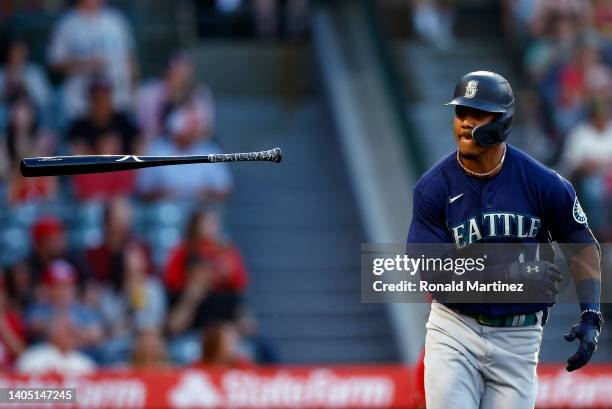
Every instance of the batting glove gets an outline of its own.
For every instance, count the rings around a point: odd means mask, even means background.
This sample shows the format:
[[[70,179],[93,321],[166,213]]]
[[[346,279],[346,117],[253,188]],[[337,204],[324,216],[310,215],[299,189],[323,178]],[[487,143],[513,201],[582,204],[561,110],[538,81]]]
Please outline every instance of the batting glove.
[[[586,310],[582,313],[581,322],[575,325],[571,328],[570,332],[564,335],[566,341],[571,342],[578,338],[580,342],[577,352],[568,359],[566,370],[569,372],[579,369],[588,363],[597,347],[599,335],[603,323],[603,319],[600,312],[595,310]]]
[[[559,285],[563,279],[562,273],[555,264],[547,261],[530,261],[522,263],[516,263],[515,268],[510,271],[508,279],[524,283],[528,288],[537,293],[547,296],[556,296],[559,292]]]

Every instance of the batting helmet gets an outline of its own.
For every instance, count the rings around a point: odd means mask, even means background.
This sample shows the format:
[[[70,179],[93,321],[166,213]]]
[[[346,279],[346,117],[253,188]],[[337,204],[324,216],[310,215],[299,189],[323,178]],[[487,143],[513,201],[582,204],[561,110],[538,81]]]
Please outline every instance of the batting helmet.
[[[514,99],[513,92],[507,80],[500,75],[489,71],[476,71],[464,75],[455,88],[453,99],[445,105],[465,106],[488,112],[501,114],[494,120],[487,124],[475,127],[472,132],[473,139],[481,146],[490,146],[504,142],[509,134],[511,122],[514,111]]]

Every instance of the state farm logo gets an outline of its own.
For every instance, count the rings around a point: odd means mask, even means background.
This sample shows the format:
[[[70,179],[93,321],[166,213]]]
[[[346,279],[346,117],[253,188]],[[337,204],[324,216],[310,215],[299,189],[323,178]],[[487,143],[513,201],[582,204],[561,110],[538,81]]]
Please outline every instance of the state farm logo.
[[[187,373],[181,377],[177,386],[170,392],[169,401],[173,407],[182,408],[210,408],[217,407],[223,404],[223,399],[219,394],[207,375],[201,372],[193,372]]]
[[[176,386],[169,391],[168,399],[171,406],[181,408],[218,408],[222,407],[241,408],[304,408],[323,407],[346,408],[388,408],[393,402],[395,391],[395,384],[392,378],[382,375],[340,375],[329,369],[316,369],[305,373],[298,374],[283,370],[265,374],[240,370],[225,371],[215,384],[205,372],[193,370],[180,377]]]
[[[576,408],[608,408],[612,407],[612,394],[610,394],[610,385],[612,385],[612,374],[602,371],[599,373],[593,369],[597,366],[591,367],[592,373],[588,374],[577,372],[568,373],[564,370],[560,370],[553,374],[538,375],[538,391],[536,407],[547,408],[569,407]]]

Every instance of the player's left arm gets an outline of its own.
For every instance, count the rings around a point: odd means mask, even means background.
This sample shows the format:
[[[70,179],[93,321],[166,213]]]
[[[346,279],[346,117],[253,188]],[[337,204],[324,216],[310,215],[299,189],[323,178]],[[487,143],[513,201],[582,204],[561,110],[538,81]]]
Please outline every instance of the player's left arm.
[[[577,352],[567,360],[567,371],[572,371],[578,369],[587,364],[597,347],[599,335],[603,321],[600,310],[601,274],[599,248],[594,245],[588,245],[574,252],[574,244],[570,245],[562,245],[565,254],[574,254],[568,259],[581,309],[581,318],[579,323],[573,326],[569,332],[563,336],[569,342],[578,339],[580,343]]]
[[[550,205],[548,209],[549,221],[548,225],[553,238],[559,243],[567,261],[572,275],[578,297],[581,311],[580,322],[572,327],[568,334],[563,335],[568,342],[578,339],[580,343],[576,352],[567,361],[567,371],[573,371],[582,367],[588,363],[596,349],[603,321],[600,311],[601,271],[600,251],[599,244],[588,227],[587,218],[581,207],[573,188],[567,180],[560,177],[558,183],[550,190],[546,202]]]

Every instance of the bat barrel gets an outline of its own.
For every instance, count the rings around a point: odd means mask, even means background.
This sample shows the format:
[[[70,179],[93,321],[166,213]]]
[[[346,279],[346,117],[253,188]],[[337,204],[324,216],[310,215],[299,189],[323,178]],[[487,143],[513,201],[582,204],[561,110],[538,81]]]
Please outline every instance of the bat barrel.
[[[144,162],[130,161],[117,161],[126,156],[103,155],[93,156],[72,156],[50,157],[24,158],[20,164],[20,170],[23,176],[27,177],[46,176],[53,176],[82,174],[128,170],[141,168],[146,166]]]

